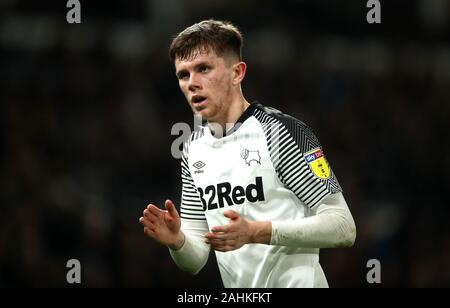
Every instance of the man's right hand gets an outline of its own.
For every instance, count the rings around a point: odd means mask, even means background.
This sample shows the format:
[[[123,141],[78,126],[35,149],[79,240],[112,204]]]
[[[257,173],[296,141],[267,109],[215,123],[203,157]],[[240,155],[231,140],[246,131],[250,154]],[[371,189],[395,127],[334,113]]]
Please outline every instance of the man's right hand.
[[[151,203],[143,212],[143,217],[140,217],[139,221],[144,227],[144,233],[158,242],[174,250],[178,250],[184,245],[185,237],[180,228],[181,226],[181,222],[180,217],[172,201],[168,199],[165,203],[165,211],[160,209]]]

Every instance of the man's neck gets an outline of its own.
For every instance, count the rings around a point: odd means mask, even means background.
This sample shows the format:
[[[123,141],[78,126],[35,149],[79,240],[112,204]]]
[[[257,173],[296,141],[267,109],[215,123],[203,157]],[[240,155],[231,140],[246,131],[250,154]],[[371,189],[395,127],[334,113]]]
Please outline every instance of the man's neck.
[[[237,99],[231,101],[229,106],[222,118],[215,121],[208,122],[208,123],[212,131],[217,131],[217,127],[221,127],[222,134],[215,135],[220,138],[220,137],[225,136],[228,131],[235,126],[237,122],[242,115],[245,111],[250,105],[241,94]]]

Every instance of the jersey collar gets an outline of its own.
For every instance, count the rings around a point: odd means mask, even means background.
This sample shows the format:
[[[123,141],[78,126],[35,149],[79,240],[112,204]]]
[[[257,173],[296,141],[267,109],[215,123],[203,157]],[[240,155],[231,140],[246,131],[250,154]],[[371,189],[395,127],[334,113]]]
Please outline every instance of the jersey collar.
[[[232,128],[228,130],[225,136],[227,136],[231,135],[236,131],[237,131],[242,124],[249,118],[252,116],[253,116],[254,112],[257,108],[258,102],[252,102],[243,113],[239,118]]]
[[[248,119],[253,116],[254,113],[260,104],[256,101],[252,102],[242,114],[232,128],[229,129],[223,137],[223,138],[227,137],[231,135],[238,130],[243,123]],[[215,141],[222,139],[220,138],[213,137],[210,127],[209,128],[207,121],[206,123],[205,121],[204,126],[206,129],[207,133],[212,139],[217,140]]]

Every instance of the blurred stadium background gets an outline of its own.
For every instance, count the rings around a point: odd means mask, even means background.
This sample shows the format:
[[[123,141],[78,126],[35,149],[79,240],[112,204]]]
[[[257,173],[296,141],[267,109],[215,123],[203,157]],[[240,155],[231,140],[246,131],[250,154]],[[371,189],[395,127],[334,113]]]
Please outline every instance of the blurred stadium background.
[[[246,38],[244,56],[250,67],[243,86],[246,97],[294,115],[314,128],[341,183],[358,227],[356,248],[341,250],[322,250],[321,261],[332,287],[368,287],[366,262],[370,259],[380,259],[382,266],[382,287],[450,287],[450,254],[449,193],[450,151],[448,139],[450,110],[450,2],[446,0],[382,1],[382,25],[366,24],[366,0],[267,1],[147,0],[82,1],[82,24],[70,26],[66,21],[66,1],[0,0],[0,115],[1,126],[0,287],[65,287],[66,261],[75,257],[82,262],[82,287],[222,287],[214,257],[198,277],[191,277],[176,268],[167,251],[144,236],[138,219],[144,207],[151,202],[161,205],[166,198],[180,199],[179,162],[170,155],[171,144],[177,137],[170,134],[172,124],[193,120],[179,88],[166,52],[172,36],[192,23],[208,18],[230,20],[241,28]]]

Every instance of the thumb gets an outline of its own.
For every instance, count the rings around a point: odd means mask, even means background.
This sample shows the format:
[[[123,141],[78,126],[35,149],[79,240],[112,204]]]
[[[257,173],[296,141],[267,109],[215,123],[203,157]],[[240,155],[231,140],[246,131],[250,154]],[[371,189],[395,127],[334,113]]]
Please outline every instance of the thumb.
[[[169,214],[174,218],[179,218],[179,215],[174,204],[171,200],[166,200],[165,205],[165,207]]]
[[[228,210],[224,212],[224,216],[232,220],[235,220],[240,217],[239,214],[234,211],[230,210]]]

